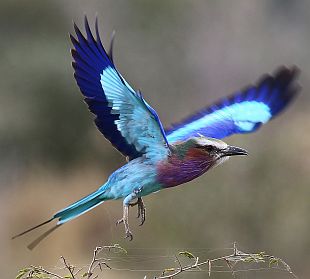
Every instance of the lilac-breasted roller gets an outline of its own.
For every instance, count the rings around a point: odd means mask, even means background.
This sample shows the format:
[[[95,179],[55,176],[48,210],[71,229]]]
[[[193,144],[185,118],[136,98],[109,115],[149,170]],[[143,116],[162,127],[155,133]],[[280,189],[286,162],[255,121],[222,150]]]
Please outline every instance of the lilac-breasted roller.
[[[138,216],[143,224],[145,220],[145,209],[142,197],[160,190],[180,185],[196,178],[235,155],[247,155],[247,151],[241,148],[228,145],[220,139],[235,134],[253,132],[276,116],[293,100],[300,88],[296,81],[299,70],[295,67],[281,67],[272,75],[265,74],[256,84],[220,100],[216,103],[203,109],[168,129],[164,129],[156,112],[145,100],[140,92],[133,89],[125,80],[116,68],[112,56],[112,41],[110,51],[106,52],[100,39],[97,20],[95,24],[96,39],[92,34],[86,16],[85,19],[86,38],[74,23],[76,37],[70,36],[73,45],[72,54],[73,60],[74,76],[87,104],[89,109],[95,116],[95,123],[100,132],[110,141],[112,145],[126,157],[127,163],[113,173],[99,189],[56,213],[48,220],[14,237],[17,237],[56,219],[58,223],[28,246],[32,250],[41,240],[58,227],[90,210],[106,201],[111,200],[123,199],[123,217],[116,223],[124,223],[126,238],[133,239],[128,222],[128,212],[130,206],[138,205]]]

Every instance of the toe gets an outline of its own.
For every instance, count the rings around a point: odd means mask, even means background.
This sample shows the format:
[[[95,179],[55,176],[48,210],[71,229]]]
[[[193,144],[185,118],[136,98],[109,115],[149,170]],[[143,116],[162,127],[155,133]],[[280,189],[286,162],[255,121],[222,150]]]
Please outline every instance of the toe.
[[[121,219],[116,222],[116,226],[118,226],[120,224],[124,222],[124,221],[125,220]]]
[[[133,240],[133,236],[131,232],[130,231],[126,231],[125,239],[129,239],[127,240],[132,241]]]

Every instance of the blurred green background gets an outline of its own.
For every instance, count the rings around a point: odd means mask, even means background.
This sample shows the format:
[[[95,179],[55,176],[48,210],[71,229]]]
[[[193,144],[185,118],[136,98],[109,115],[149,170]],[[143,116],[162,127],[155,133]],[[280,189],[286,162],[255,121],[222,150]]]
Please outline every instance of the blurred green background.
[[[148,249],[154,254],[156,247],[162,254],[170,249],[229,248],[235,240],[243,251],[265,251],[285,259],[300,278],[310,278],[310,184],[310,97],[308,93],[310,68],[310,2],[306,0],[294,1],[271,0],[205,1],[141,1],[72,1],[33,1],[1,0],[0,5],[0,153],[0,251],[1,278],[13,278],[19,268],[32,264],[54,267],[60,255],[64,255],[74,263],[84,265],[89,262],[94,246],[102,244],[119,243],[133,254],[136,248]],[[186,185],[145,197],[147,220],[143,227],[138,227],[135,219],[136,209],[131,211],[131,224],[135,239],[131,242],[123,240],[123,227],[115,228],[115,222],[121,215],[121,201],[107,203],[62,227],[31,253],[25,246],[41,232],[35,232],[14,241],[9,240],[12,235],[51,216],[51,214],[92,191],[105,182],[110,173],[122,165],[125,161],[97,131],[73,77],[68,33],[73,31],[72,19],[81,27],[85,13],[92,25],[97,14],[103,42],[108,46],[111,32],[116,29],[114,56],[116,64],[129,83],[143,92],[145,97],[157,111],[166,126],[217,99],[256,81],[264,72],[272,72],[280,65],[296,65],[302,70],[300,78],[303,90],[297,101],[282,115],[255,134],[229,138],[226,142],[246,148],[251,154],[246,158],[235,158],[204,176]],[[269,272],[247,272],[237,276],[241,278],[290,278],[288,274]],[[108,278],[143,278],[144,272],[114,272]],[[205,278],[207,273],[184,274],[181,278]],[[216,273],[212,278],[231,278],[230,274]],[[134,269],[145,269],[143,262],[135,264]],[[207,251],[201,255],[202,260],[212,256]]]

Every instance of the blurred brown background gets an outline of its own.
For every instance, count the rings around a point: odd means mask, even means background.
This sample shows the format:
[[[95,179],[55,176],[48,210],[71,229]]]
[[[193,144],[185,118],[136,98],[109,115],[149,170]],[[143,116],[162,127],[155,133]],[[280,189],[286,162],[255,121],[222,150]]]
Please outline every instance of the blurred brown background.
[[[151,255],[156,247],[162,254],[170,249],[229,248],[235,240],[245,251],[265,251],[285,259],[300,278],[309,278],[310,274],[310,184],[310,97],[308,93],[310,68],[310,2],[306,0],[294,1],[271,0],[205,1],[141,1],[33,1],[1,0],[0,5],[0,153],[0,242],[0,262],[1,278],[13,278],[19,268],[32,264],[54,267],[60,255],[64,255],[73,263],[84,265],[89,261],[94,246],[102,244],[119,243],[133,253],[136,248],[150,249]],[[107,203],[62,227],[31,253],[25,246],[41,232],[35,232],[14,241],[9,240],[12,235],[51,216],[56,211],[94,190],[106,180],[109,174],[123,164],[124,160],[97,131],[73,77],[68,32],[73,32],[72,19],[81,27],[85,13],[93,25],[97,13],[103,42],[107,47],[112,29],[117,30],[114,53],[116,64],[129,83],[137,89],[141,88],[145,97],[157,111],[166,126],[224,95],[228,94],[256,81],[264,73],[273,71],[280,65],[297,65],[302,71],[300,79],[304,90],[297,101],[282,115],[255,134],[229,138],[226,142],[246,148],[251,154],[246,158],[236,158],[189,184],[146,197],[147,221],[143,227],[138,227],[134,216],[137,210],[132,210],[131,223],[135,239],[131,242],[123,240],[123,227],[115,228],[115,222],[121,215],[121,201]],[[270,272],[246,272],[238,278],[290,278],[287,274]],[[144,272],[115,272],[108,278],[143,278]],[[185,274],[182,278],[206,278],[206,273]],[[231,278],[230,274],[217,273],[212,278]],[[146,265],[137,263],[134,268],[143,269]],[[201,259],[211,256],[206,249]]]

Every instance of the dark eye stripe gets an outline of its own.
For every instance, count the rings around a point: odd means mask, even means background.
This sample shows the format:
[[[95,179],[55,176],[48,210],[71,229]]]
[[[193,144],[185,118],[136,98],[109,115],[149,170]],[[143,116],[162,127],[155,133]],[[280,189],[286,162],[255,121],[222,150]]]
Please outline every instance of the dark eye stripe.
[[[206,145],[204,149],[208,151],[209,152],[214,150],[216,148],[212,147],[214,146],[208,145],[207,146]]]
[[[208,152],[213,151],[216,149],[214,146],[210,145],[206,145],[204,146],[200,145],[196,145],[196,148],[201,149],[208,151]]]

